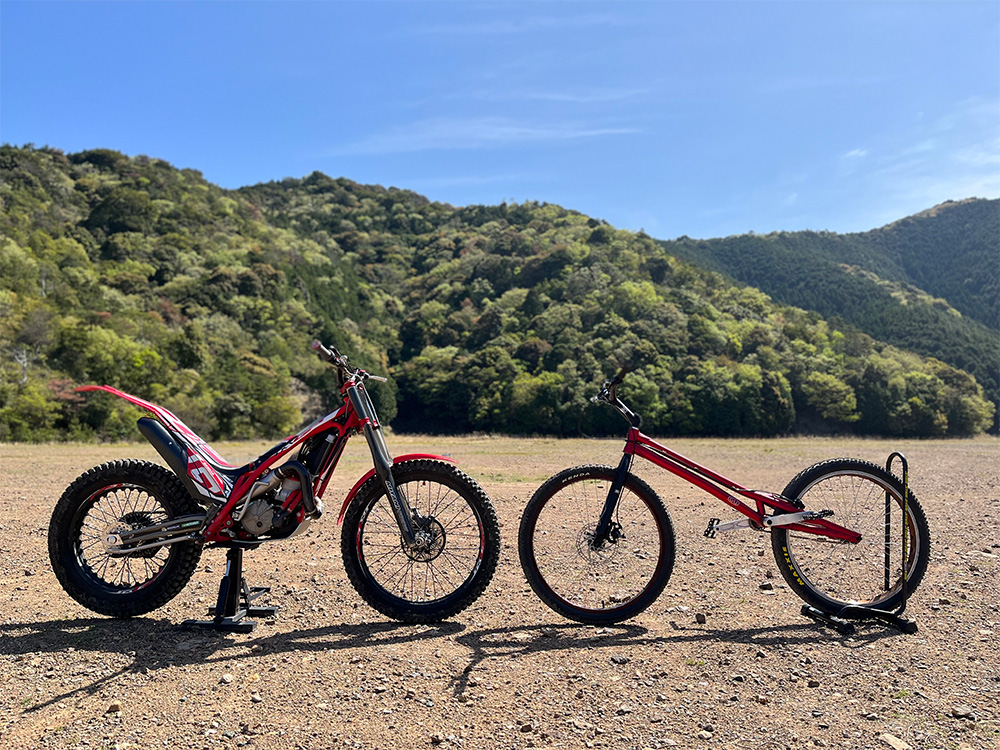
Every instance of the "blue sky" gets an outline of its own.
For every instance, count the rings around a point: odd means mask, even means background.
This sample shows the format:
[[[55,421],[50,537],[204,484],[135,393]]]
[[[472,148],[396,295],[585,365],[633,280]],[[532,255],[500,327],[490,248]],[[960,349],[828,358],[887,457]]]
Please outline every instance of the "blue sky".
[[[54,146],[68,152],[101,147],[166,159],[176,166],[198,169],[211,181],[228,188],[319,172],[367,183],[406,188],[455,205],[535,200],[559,204],[659,238],[722,236],[750,231],[799,230],[864,231],[951,199],[1000,196],[1000,2],[285,2],[0,2],[0,6],[0,141]]]

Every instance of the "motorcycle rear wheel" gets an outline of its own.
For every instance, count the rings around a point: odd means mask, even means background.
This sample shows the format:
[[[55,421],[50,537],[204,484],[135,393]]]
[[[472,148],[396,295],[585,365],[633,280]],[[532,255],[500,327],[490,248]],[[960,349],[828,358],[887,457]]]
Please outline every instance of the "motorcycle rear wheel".
[[[180,516],[203,512],[175,475],[161,466],[144,461],[122,460],[103,464],[84,473],[67,488],[55,507],[49,527],[48,544],[51,564],[59,582],[73,599],[94,612],[119,618],[141,615],[163,606],[183,589],[193,574],[200,558],[201,546],[195,542],[181,542],[125,555],[109,555],[105,541],[108,535],[139,528]]]

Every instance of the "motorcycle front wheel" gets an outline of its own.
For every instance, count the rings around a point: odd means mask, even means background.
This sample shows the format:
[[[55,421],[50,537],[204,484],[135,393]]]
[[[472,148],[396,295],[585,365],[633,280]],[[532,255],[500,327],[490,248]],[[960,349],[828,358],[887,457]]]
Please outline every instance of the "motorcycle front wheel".
[[[476,481],[450,464],[429,460],[412,460],[393,466],[393,476],[404,503],[410,510],[419,541],[414,545],[407,544],[401,534],[380,479],[374,474],[360,489],[345,517],[342,533],[342,550],[346,572],[353,586],[367,603],[382,614],[397,620],[414,623],[435,622],[453,616],[473,603],[485,590],[495,572],[500,548],[498,521],[491,501]]]

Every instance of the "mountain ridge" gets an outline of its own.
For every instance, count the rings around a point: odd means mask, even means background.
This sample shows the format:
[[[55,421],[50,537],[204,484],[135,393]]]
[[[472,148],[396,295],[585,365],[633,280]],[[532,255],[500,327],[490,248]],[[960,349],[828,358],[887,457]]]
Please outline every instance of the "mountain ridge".
[[[406,190],[364,185],[319,173],[227,191],[211,184],[195,169],[178,170],[163,160],[100,149],[66,155],[57,149],[3,146],[0,155],[0,440],[131,436],[135,415],[122,405],[73,395],[76,382],[107,382],[165,404],[209,438],[278,435],[337,398],[331,377],[306,350],[315,335],[340,346],[364,367],[390,375],[389,383],[371,390],[384,420],[406,430],[570,435],[618,433],[614,417],[589,406],[588,395],[624,361],[635,363],[626,395],[644,415],[649,429],[662,434],[769,435],[808,430],[908,435],[970,434],[990,427],[995,408],[972,377],[944,361],[912,355],[845,325],[774,301],[756,289],[740,288],[669,253],[657,241],[549,203],[453,207]]]

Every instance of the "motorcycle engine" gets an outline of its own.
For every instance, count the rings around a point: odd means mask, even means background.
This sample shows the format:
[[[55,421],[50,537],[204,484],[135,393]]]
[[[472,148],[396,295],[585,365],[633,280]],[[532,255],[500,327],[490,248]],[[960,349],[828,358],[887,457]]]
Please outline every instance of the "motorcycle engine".
[[[274,528],[274,521],[275,509],[267,499],[262,497],[251,501],[241,520],[242,526],[248,533],[259,536],[266,534]]]

